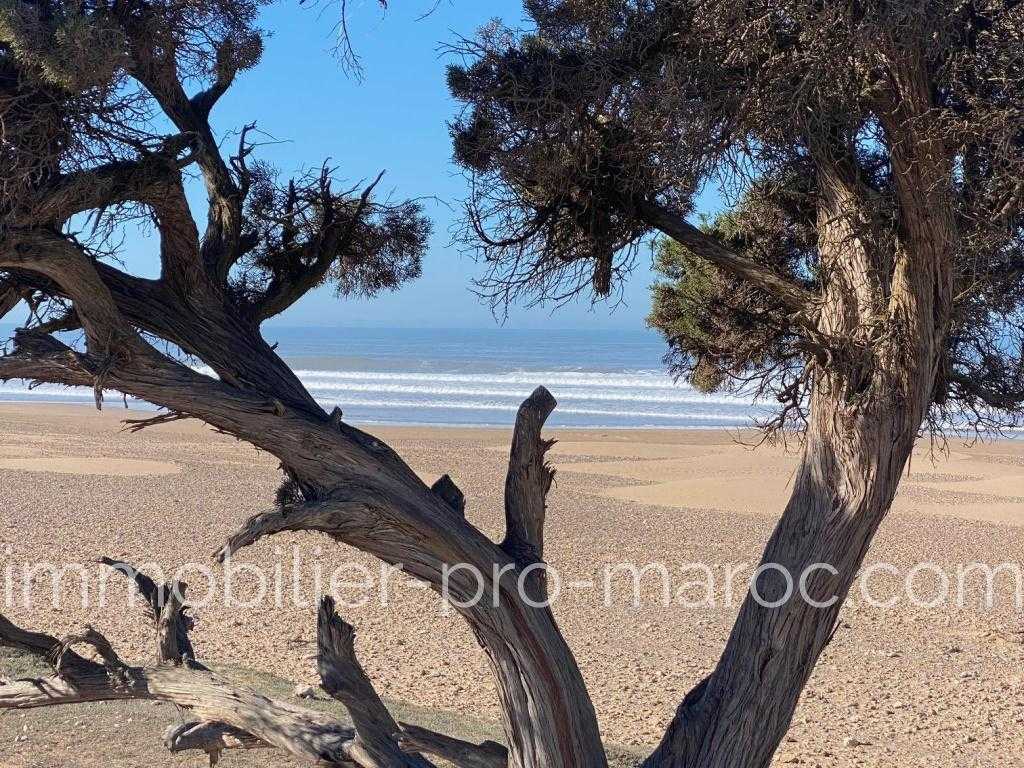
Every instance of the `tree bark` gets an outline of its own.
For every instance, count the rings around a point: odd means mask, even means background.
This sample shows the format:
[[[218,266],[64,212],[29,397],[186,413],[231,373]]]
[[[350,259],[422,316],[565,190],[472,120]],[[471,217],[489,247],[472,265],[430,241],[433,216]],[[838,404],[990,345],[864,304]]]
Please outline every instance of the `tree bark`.
[[[523,403],[512,443],[506,501],[512,543],[507,549],[489,540],[449,503],[450,491],[442,494],[424,486],[411,472],[381,473],[358,485],[351,477],[323,499],[254,516],[220,550],[218,558],[227,558],[264,536],[291,530],[319,530],[401,568],[446,593],[470,626],[489,659],[501,699],[504,730],[509,743],[509,765],[515,768],[602,768],[607,764],[595,715],[583,678],[545,599],[532,580],[537,570],[527,573],[515,556],[529,550],[533,564],[543,549],[537,532],[544,516],[544,498],[552,478],[543,458],[549,443],[540,437],[540,428],[554,406],[554,398],[541,387]],[[303,463],[303,476],[332,488],[339,483],[327,473],[329,462],[319,474]],[[533,538],[521,541],[520,532]],[[415,548],[406,544],[414,536]]]
[[[194,718],[168,727],[163,742],[171,753],[193,750],[206,751],[213,766],[225,750],[279,747],[304,760],[364,768],[434,768],[419,752],[430,752],[443,756],[459,768],[503,768],[507,763],[507,750],[491,741],[477,745],[412,725],[399,726],[381,700],[354,653],[355,630],[335,612],[332,598],[322,598],[317,622],[318,666],[325,690],[344,704],[352,719],[353,729],[324,713],[298,707],[225,682],[191,656],[192,646],[186,637],[193,624],[182,599],[185,583],[158,584],[129,564],[103,557],[100,561],[132,579],[148,603],[150,619],[156,629],[157,666],[146,667],[126,665],[103,635],[90,627],[61,641],[48,635],[21,629],[0,614],[0,644],[43,657],[53,669],[52,676],[0,682],[0,710],[70,705],[93,701],[150,700],[171,702]],[[96,662],[74,651],[77,646],[90,646],[102,661]]]
[[[36,329],[17,333],[13,353],[0,358],[0,376],[93,387],[99,403],[107,386],[205,422],[276,455],[301,499],[251,519],[223,548],[221,557],[279,531],[319,530],[424,580],[453,601],[483,647],[495,674],[511,768],[606,768],[596,717],[583,678],[544,598],[543,537],[546,495],[552,479],[541,429],[556,402],[542,387],[524,402],[517,416],[505,488],[506,536],[497,544],[465,519],[465,498],[449,477],[429,489],[389,446],[323,410],[259,333],[260,305],[234,298],[225,276],[242,249],[239,214],[242,198],[205,122],[206,97],[188,101],[170,66],[141,56],[138,63],[172,121],[201,139],[197,157],[211,197],[210,218],[202,244],[186,216],[183,193],[164,197],[156,210],[165,271],[159,281],[140,280],[98,262],[78,244],[46,228],[10,229],[0,241],[0,269],[30,273],[54,295],[72,301],[87,342],[83,353]],[[858,219],[872,210],[839,161],[811,146],[819,172],[818,243],[823,288],[820,296],[736,255],[665,209],[641,202],[638,207],[650,224],[685,243],[703,258],[783,300],[804,340],[815,345],[810,425],[794,491],[763,556],[769,569],[744,603],[716,671],[686,696],[648,766],[682,768],[764,768],[785,732],[812,669],[834,630],[838,612],[874,534],[890,505],[931,399],[945,347],[951,300],[950,250],[956,233],[950,206],[942,197],[953,171],[938,160],[942,150],[908,135],[928,112],[929,93],[909,71],[894,113],[879,116],[891,135],[904,137],[890,148],[900,219],[894,245],[860,237]],[[398,728],[355,662],[349,632],[327,615],[321,628],[338,630],[322,646],[321,662],[348,667],[324,680],[356,716],[357,735],[288,705],[227,689],[214,677],[194,669],[183,604],[154,587],[150,601],[157,627],[160,667],[74,666],[43,680],[0,686],[0,709],[113,698],[157,698],[189,706],[200,721],[167,736],[176,747],[207,743],[212,751],[271,744],[308,758],[391,767],[419,763],[399,749]],[[198,357],[218,375],[206,376],[157,351],[138,331],[148,331]],[[298,282],[275,284],[263,308],[290,303],[322,274],[319,259]],[[797,582],[807,572],[809,593],[821,606],[787,593],[781,569]],[[441,738],[433,745],[454,755],[469,747]],[[32,648],[50,639],[24,632],[12,636]],[[474,760],[494,763],[497,750],[471,751]],[[74,639],[109,651],[90,635]],[[407,732],[404,741],[424,743],[423,734]]]
[[[839,613],[874,534],[888,510],[917,432],[893,421],[862,437],[875,445],[871,452],[850,451],[847,435],[838,434],[820,407],[811,424],[804,456],[795,481],[793,493],[763,555],[762,564],[774,564],[772,570],[765,570],[755,583],[757,596],[752,592],[745,599],[724,652],[713,674],[696,694],[683,702],[661,743],[645,764],[650,768],[760,768],[767,766],[788,728],[802,692],[819,657],[834,633]],[[789,583],[775,565],[791,575],[793,595],[786,599]],[[806,574],[807,601],[799,593],[801,575]],[[819,567],[821,563],[835,569],[835,573]]]
[[[905,140],[891,150],[902,219],[894,249],[884,249],[861,238],[857,220],[870,207],[842,170],[842,158],[823,153],[816,156],[821,194],[818,225],[821,268],[829,274],[817,322],[823,334],[847,339],[866,352],[815,370],[804,452],[790,499],[760,561],[767,566],[743,604],[723,654],[713,674],[682,702],[660,745],[646,762],[646,768],[765,768],[785,734],[807,680],[835,630],[837,618],[877,529],[889,510],[932,399],[945,348],[952,305],[951,253],[957,232],[946,191],[951,168],[934,146]],[[909,91],[906,103],[923,115],[930,95],[924,90]],[[890,134],[897,137],[910,121],[905,114]],[[785,600],[789,584],[783,572],[791,577],[794,593]],[[806,598],[798,589],[806,575]]]

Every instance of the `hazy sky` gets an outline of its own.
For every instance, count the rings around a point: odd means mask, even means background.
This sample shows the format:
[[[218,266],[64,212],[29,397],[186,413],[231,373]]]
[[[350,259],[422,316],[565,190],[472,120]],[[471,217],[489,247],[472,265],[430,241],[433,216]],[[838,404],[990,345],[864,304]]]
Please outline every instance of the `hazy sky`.
[[[481,274],[481,267],[448,243],[465,183],[452,164],[448,124],[458,107],[447,94],[443,73],[448,60],[439,47],[459,34],[468,36],[494,16],[517,25],[522,18],[521,4],[515,0],[442,0],[430,15],[420,18],[435,0],[400,0],[383,14],[376,0],[349,0],[349,29],[365,70],[362,82],[347,76],[331,52],[334,42],[331,30],[338,14],[337,1],[327,0],[320,10],[300,9],[294,2],[276,3],[265,10],[264,26],[272,31],[261,64],[242,74],[213,112],[214,129],[223,137],[251,120],[281,143],[262,148],[259,153],[285,173],[317,165],[326,157],[352,185],[387,170],[379,189],[398,197],[438,198],[424,202],[435,228],[421,278],[397,292],[369,301],[337,299],[328,287],[311,294],[274,322],[289,325],[439,327],[494,327],[496,322],[487,306],[471,293],[472,278]],[[650,255],[645,248],[616,308],[605,302],[592,308],[589,301],[556,310],[513,308],[506,324],[511,327],[602,328],[642,328],[649,307]],[[158,270],[155,242],[131,237],[128,265],[135,272],[153,274]]]

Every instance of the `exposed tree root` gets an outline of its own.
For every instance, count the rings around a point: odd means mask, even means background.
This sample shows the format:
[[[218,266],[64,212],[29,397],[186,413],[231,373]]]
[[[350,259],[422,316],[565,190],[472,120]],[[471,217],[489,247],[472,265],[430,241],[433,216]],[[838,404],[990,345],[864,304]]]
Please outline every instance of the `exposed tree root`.
[[[185,589],[181,583],[159,585],[127,563],[101,558],[102,562],[129,576],[147,601],[157,635],[158,662],[153,667],[126,664],[103,635],[91,627],[63,639],[25,630],[0,615],[0,645],[38,655],[54,668],[51,676],[0,683],[0,709],[24,709],[100,701],[145,700],[170,702],[188,712],[189,721],[167,727],[163,743],[174,753],[192,750],[205,751],[214,765],[226,749],[278,748],[315,762],[371,768],[428,768],[432,764],[418,753],[434,751],[459,766],[495,768],[508,762],[504,748],[489,741],[478,747],[425,729],[398,725],[383,704],[354,653],[355,630],[338,615],[329,596],[322,599],[318,619],[318,665],[325,690],[344,705],[352,717],[354,729],[327,714],[289,704],[224,681],[194,659],[187,633],[192,624],[181,596]],[[87,647],[93,652],[83,656],[77,649]]]

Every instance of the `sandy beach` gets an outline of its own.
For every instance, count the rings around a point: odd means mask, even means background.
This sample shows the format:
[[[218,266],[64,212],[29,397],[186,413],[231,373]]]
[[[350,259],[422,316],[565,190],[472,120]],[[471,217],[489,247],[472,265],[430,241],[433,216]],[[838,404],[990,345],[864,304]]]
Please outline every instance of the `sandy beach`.
[[[892,566],[871,582],[893,605],[878,608],[856,594],[812,679],[776,763],[812,766],[1023,766],[1024,757],[1024,618],[1009,568],[994,580],[992,607],[984,606],[985,580],[970,580],[965,600],[946,599],[932,608],[914,604],[902,590],[904,575],[925,561],[912,584],[923,601],[937,594],[946,573],[956,593],[958,568],[972,563],[1021,565],[1024,554],[1024,441],[993,442],[969,447],[953,441],[933,455],[923,443],[865,564]],[[549,498],[546,558],[559,572],[562,588],[553,608],[584,672],[608,743],[642,754],[655,743],[684,693],[711,670],[722,648],[744,589],[730,603],[718,589],[709,605],[690,606],[702,592],[679,573],[684,564],[705,563],[717,577],[727,564],[755,563],[784,502],[799,455],[774,447],[750,448],[754,436],[716,431],[552,430],[557,480]],[[86,407],[4,404],[0,406],[0,542],[6,572],[16,574],[3,611],[19,624],[59,634],[88,623],[105,632],[125,659],[151,659],[151,633],[138,607],[129,608],[126,585],[110,580],[104,605],[82,605],[80,584],[69,575],[59,586],[60,607],[52,605],[50,584],[41,579],[26,595],[17,581],[25,563],[92,563],[102,555],[174,570],[189,562],[210,566],[210,554],[243,519],[270,506],[280,477],[276,459],[194,422],[172,423],[133,435],[120,430],[125,411],[112,407],[100,413]],[[490,722],[499,714],[484,657],[465,626],[434,595],[398,575],[386,580],[375,562],[324,537],[309,534],[277,536],[240,553],[238,561],[281,576],[284,589],[249,607],[213,602],[198,609],[194,642],[202,659],[272,674],[296,684],[314,684],[315,575],[341,571],[350,602],[343,611],[358,630],[357,648],[368,672],[389,699]],[[372,427],[428,480],[448,472],[467,495],[467,516],[490,536],[502,535],[501,499],[509,432],[490,429]],[[0,766],[66,765],[68,724],[43,711],[0,718]],[[174,757],[159,751],[159,735],[171,714],[165,707],[150,727],[152,750],[132,740],[116,744],[103,763],[113,768],[139,765],[200,765],[200,757]],[[666,603],[657,570],[645,571],[635,601],[631,579],[616,565],[663,564],[671,577],[671,600]],[[255,576],[238,573],[236,603],[255,595]],[[357,565],[371,576],[365,584],[355,574]],[[184,574],[200,594],[203,582]]]

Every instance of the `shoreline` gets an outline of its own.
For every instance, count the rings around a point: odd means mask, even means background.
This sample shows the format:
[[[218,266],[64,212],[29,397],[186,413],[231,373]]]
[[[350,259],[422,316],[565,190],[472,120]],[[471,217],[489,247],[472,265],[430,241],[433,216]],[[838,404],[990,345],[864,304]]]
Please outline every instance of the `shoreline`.
[[[709,426],[705,425],[692,426],[660,425],[624,426],[616,425],[582,425],[580,426],[559,426],[545,427],[545,431],[569,431],[590,432],[602,430],[611,430],[619,432],[720,432],[729,433],[734,431],[755,433],[759,431],[754,427]],[[387,421],[355,419],[345,422],[358,427],[425,429],[441,429],[495,431],[511,430],[514,414],[507,424],[480,424],[472,423]],[[0,409],[12,406],[23,406],[27,408],[67,408],[96,410],[94,402],[38,399],[0,399]],[[130,414],[144,415],[165,410],[157,407],[150,408],[124,407],[119,400],[112,408],[104,407],[101,412],[108,412],[114,409]],[[116,401],[104,401],[105,406]],[[200,420],[189,417],[194,421]]]
[[[720,433],[730,435],[749,436],[755,443],[761,432],[756,426],[716,426],[700,425],[696,426],[656,425],[625,426],[615,425],[583,425],[579,426],[555,426],[545,427],[545,432],[573,433],[577,432],[590,434],[601,431],[608,431],[625,434],[638,433],[668,434],[675,433]],[[424,430],[466,430],[474,432],[510,432],[514,418],[506,424],[479,424],[473,423],[384,421],[355,419],[345,422],[360,428]],[[93,402],[85,402],[53,400],[5,399],[0,398],[0,410],[21,407],[27,410],[63,408],[97,410]],[[945,437],[947,444],[960,444],[967,449],[976,443],[987,445],[1003,442],[1015,444],[1024,439],[1024,426],[996,435],[963,436],[951,433]],[[124,408],[120,401],[109,401],[113,407],[104,407],[99,413],[109,413],[114,410],[141,416],[158,412],[163,409]],[[797,432],[789,432],[795,442],[799,439]],[[203,423],[199,419],[190,417],[181,421],[192,421]],[[747,440],[738,440],[740,444],[747,445]],[[918,440],[927,440],[927,436],[921,436]]]

